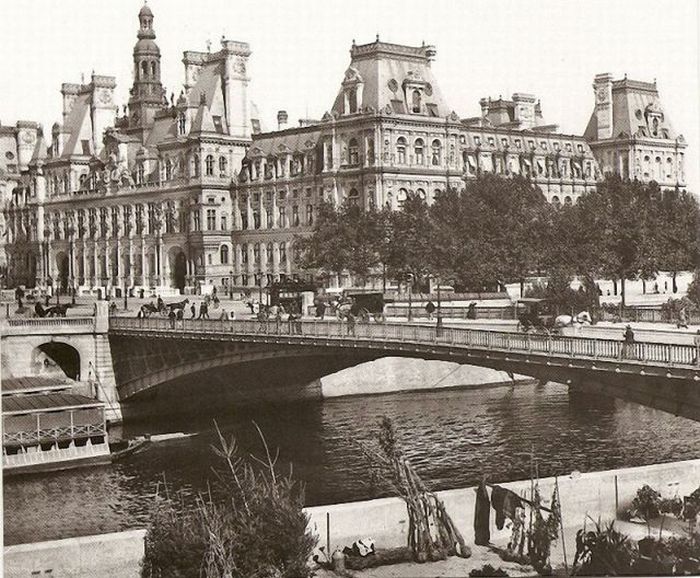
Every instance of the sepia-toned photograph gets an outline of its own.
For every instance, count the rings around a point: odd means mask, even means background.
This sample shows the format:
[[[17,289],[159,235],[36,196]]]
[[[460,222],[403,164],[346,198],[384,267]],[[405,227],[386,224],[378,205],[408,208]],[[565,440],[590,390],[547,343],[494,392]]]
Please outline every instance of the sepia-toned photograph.
[[[0,574],[8,578],[428,578],[559,576],[700,576],[700,5],[697,0],[354,0],[60,0],[0,0],[0,329],[2,445]]]

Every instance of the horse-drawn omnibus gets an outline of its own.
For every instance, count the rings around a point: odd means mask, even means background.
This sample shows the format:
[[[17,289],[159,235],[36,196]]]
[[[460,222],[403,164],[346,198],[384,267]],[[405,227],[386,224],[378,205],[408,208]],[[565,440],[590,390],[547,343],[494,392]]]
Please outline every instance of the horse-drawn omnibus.
[[[303,308],[304,302],[303,293],[316,293],[317,288],[314,284],[306,282],[291,279],[272,283],[269,288],[269,302],[270,306],[282,306],[286,312],[298,315],[304,315]]]
[[[372,318],[378,323],[383,323],[385,320],[384,308],[387,303],[393,302],[393,299],[389,298],[381,291],[368,291],[357,289],[346,289],[343,294],[335,309],[337,317],[341,320],[351,314],[362,322],[369,322]]]

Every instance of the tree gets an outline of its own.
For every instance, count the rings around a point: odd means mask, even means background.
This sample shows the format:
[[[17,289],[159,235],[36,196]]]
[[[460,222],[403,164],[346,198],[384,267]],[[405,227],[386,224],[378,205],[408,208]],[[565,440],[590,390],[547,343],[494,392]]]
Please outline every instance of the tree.
[[[697,200],[693,195],[685,191],[673,190],[667,190],[662,193],[658,209],[655,213],[656,219],[655,235],[658,251],[660,268],[669,271],[672,277],[672,290],[674,294],[678,291],[676,279],[678,272],[691,269],[698,264],[698,233],[700,229],[700,211]]]
[[[657,184],[651,183],[646,185],[636,181],[624,181],[616,176],[609,176],[593,190],[581,196],[576,208],[576,235],[574,242],[577,246],[578,269],[593,278],[602,278],[620,279],[622,303],[625,306],[625,280],[647,278],[656,273],[658,266],[658,251],[654,244],[655,220],[653,216],[654,204],[661,195]]]

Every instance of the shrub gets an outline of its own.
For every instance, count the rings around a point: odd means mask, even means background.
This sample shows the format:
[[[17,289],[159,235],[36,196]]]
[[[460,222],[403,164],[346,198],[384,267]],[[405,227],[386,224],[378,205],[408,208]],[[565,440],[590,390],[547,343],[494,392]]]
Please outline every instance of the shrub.
[[[638,490],[636,495],[632,502],[632,507],[636,514],[642,517],[647,523],[648,530],[650,531],[649,522],[660,515],[661,495],[655,490],[646,484]]]
[[[146,537],[146,550],[142,568],[142,578],[222,578],[304,578],[312,575],[307,563],[318,539],[307,531],[309,518],[303,511],[303,489],[289,475],[281,476],[276,471],[276,459],[271,456],[262,434],[258,429],[265,448],[265,459],[252,461],[240,456],[235,440],[226,441],[219,431],[219,446],[213,449],[225,465],[217,472],[213,491],[206,496],[198,496],[192,506],[186,506],[182,493],[174,499],[167,497],[157,502]]]
[[[636,553],[628,537],[615,529],[613,521],[603,527],[598,519],[593,530],[587,532],[583,529],[578,530],[576,537],[576,552],[573,564],[573,575],[620,575],[629,574],[636,557]]]
[[[691,302],[695,309],[700,309],[700,269],[695,269],[694,276],[692,281],[689,285],[687,291],[687,299]]]

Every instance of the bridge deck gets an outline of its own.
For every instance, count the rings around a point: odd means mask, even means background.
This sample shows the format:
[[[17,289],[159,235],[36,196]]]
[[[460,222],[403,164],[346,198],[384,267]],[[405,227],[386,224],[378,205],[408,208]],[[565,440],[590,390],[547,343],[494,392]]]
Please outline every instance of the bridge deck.
[[[697,347],[691,345],[639,342],[628,345],[619,340],[506,332],[456,327],[446,327],[438,330],[435,326],[403,323],[367,324],[356,324],[353,331],[347,324],[334,320],[305,320],[294,323],[260,322],[256,320],[184,320],[172,322],[162,318],[139,319],[135,318],[111,317],[109,326],[111,333],[119,335],[162,336],[209,339],[244,338],[257,341],[321,345],[385,347],[400,343],[403,350],[410,344],[442,348],[517,353],[531,356],[610,361],[622,364],[647,365],[651,367],[681,367],[687,369],[700,369]]]

